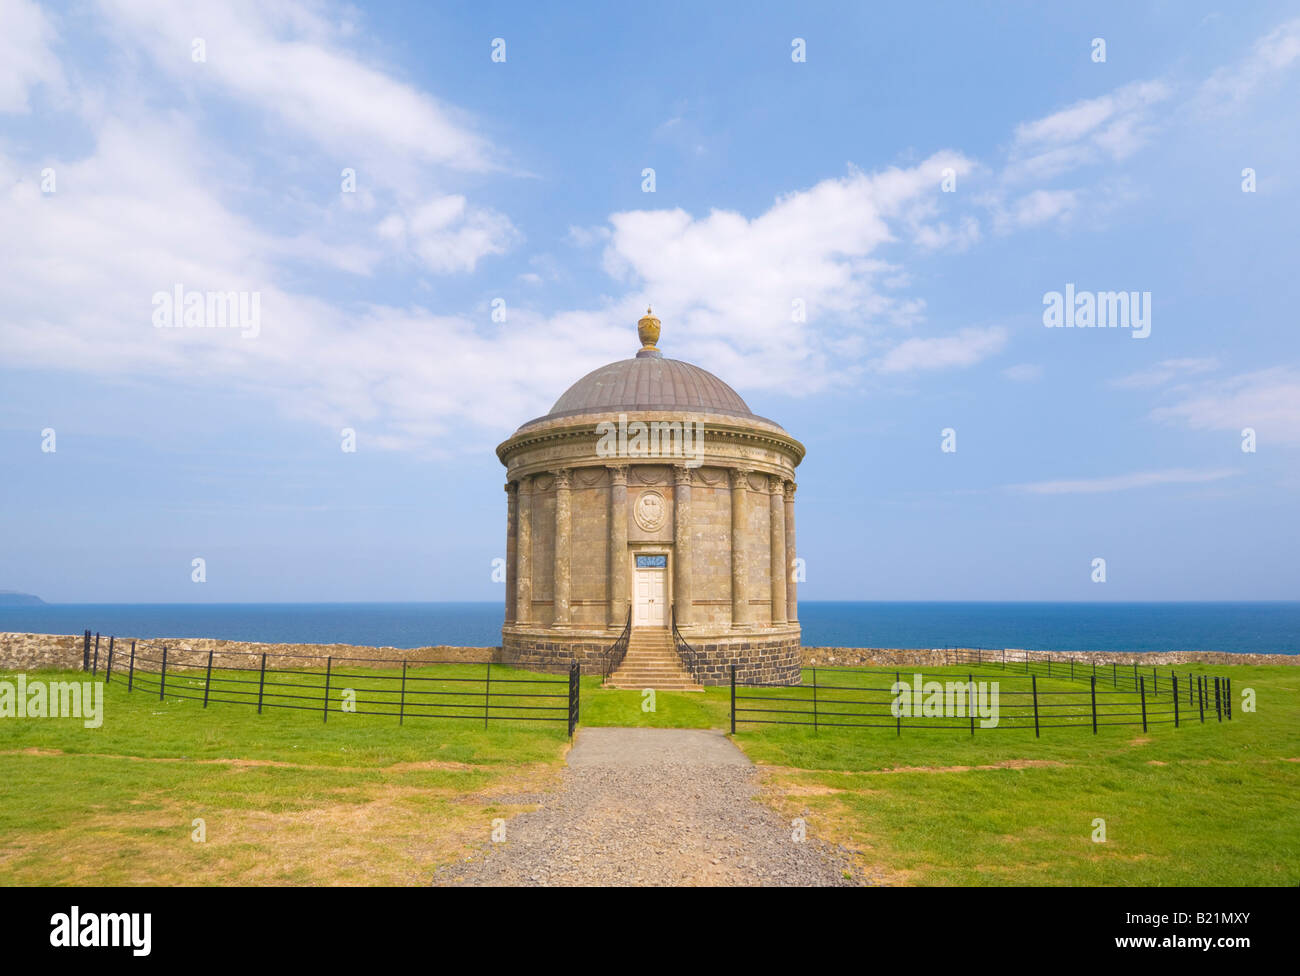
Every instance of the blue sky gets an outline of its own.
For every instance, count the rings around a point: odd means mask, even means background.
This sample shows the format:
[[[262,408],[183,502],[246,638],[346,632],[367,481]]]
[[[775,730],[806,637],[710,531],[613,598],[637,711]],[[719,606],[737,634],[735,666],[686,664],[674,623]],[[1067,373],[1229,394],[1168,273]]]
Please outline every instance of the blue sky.
[[[494,446],[591,368],[635,351],[635,320],[649,301],[663,321],[663,351],[712,370],[806,444],[797,515],[805,599],[1102,600],[1295,599],[1300,592],[1300,366],[1297,219],[1300,214],[1300,10],[1293,4],[1152,3],[863,5],[687,4],[568,9],[532,4],[365,5],[127,0],[45,5],[5,0],[0,15],[0,586],[65,601],[499,600],[490,561],[504,552],[505,500]],[[1081,291],[1150,293],[1151,330],[1044,328],[1044,296],[1069,284]],[[259,295],[258,331],[154,327],[153,295],[183,288]],[[191,582],[193,558],[206,559],[207,582]],[[342,428],[356,430],[357,451],[340,450]],[[943,429],[956,430],[956,452],[941,451]]]

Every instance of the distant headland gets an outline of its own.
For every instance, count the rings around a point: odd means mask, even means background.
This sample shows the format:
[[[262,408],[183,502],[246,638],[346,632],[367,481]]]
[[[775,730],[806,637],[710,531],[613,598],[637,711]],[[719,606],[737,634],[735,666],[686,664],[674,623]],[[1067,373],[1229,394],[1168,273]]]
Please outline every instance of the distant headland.
[[[46,606],[46,602],[36,595],[6,590],[0,590],[0,606]]]

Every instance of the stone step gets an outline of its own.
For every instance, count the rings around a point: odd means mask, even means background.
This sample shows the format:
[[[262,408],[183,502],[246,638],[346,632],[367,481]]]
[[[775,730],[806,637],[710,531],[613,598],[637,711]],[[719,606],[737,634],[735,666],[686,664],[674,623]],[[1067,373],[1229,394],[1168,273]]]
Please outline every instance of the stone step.
[[[643,667],[635,665],[618,669],[611,675],[611,679],[620,679],[627,676],[646,677],[659,677],[673,679],[679,678],[683,680],[690,680],[689,675],[683,670],[679,668],[659,667]]]
[[[647,689],[684,692],[700,692],[704,690],[702,686],[686,682],[647,682],[643,683],[630,681],[617,683],[611,680],[607,687],[618,690],[628,690],[641,691]]]

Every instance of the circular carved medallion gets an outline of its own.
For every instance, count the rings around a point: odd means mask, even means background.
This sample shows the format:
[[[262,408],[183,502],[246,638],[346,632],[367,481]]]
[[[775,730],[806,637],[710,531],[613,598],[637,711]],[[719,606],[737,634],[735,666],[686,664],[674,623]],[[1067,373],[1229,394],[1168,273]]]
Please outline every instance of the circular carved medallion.
[[[647,532],[654,532],[663,526],[667,513],[667,504],[662,494],[655,490],[646,490],[640,494],[634,506],[634,517],[638,525]]]

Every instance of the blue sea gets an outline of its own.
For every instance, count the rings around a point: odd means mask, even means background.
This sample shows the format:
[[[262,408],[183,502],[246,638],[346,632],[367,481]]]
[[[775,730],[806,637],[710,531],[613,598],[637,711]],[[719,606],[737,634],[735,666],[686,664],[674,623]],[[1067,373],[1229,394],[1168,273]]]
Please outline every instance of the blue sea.
[[[1097,650],[1133,652],[1203,650],[1248,653],[1300,653],[1300,602],[1100,603],[799,602],[804,645],[821,646],[922,648],[950,645],[1047,650]],[[488,646],[499,644],[503,610],[500,603],[330,603],[326,604],[58,604],[30,607],[0,607],[0,631],[79,634],[84,630],[138,638],[199,637],[278,643],[339,643],[407,648],[438,644]]]

